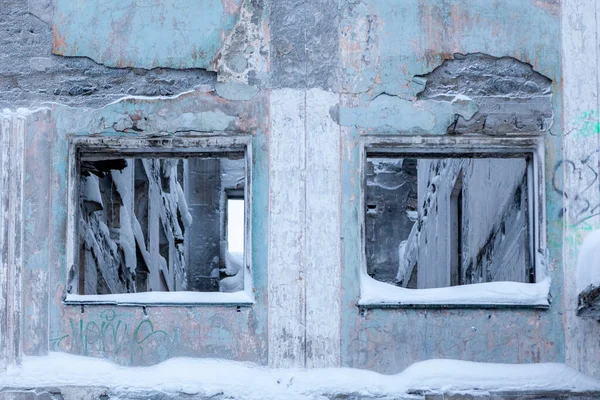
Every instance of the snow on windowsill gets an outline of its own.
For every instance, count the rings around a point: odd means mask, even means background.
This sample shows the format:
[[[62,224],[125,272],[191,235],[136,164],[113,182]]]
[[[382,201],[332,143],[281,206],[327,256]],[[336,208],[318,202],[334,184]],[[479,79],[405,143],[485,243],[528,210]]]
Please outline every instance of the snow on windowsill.
[[[254,305],[254,298],[245,291],[241,291],[229,293],[221,292],[202,292],[180,291],[178,292],[152,292],[102,295],[83,295],[67,294],[64,302],[67,304],[102,304],[127,305],[204,305],[226,305],[239,306]]]
[[[600,230],[594,230],[586,236],[579,250],[577,266],[576,283],[577,292],[580,293],[595,287],[600,287]]]
[[[320,394],[353,393],[374,397],[387,396],[402,396],[414,391],[477,393],[499,391],[558,391],[585,392],[600,391],[600,382],[559,363],[525,364],[503,364],[481,363],[452,360],[429,360],[416,363],[396,375],[384,375],[372,371],[347,368],[289,369],[271,369],[251,363],[212,359],[173,358],[151,367],[124,367],[103,359],[52,352],[47,356],[39,357],[24,356],[22,365],[18,367],[9,367],[6,372],[0,372],[0,387],[58,387],[62,386],[103,387],[118,391],[154,390],[164,392],[182,392],[188,394],[200,394],[208,397],[220,394],[223,398],[250,399],[316,399]]]
[[[361,295],[358,306],[373,308],[384,307],[409,307],[414,306],[418,307],[431,306],[463,307],[468,306],[514,306],[547,308],[549,304],[550,279],[546,278],[540,282],[532,284],[513,282],[494,282],[432,289],[407,289],[378,281],[363,273],[361,280]]]

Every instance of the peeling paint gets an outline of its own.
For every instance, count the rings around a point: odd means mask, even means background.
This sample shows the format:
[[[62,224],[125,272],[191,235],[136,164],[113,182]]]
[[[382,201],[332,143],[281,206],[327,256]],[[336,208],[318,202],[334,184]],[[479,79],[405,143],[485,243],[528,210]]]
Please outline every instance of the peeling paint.
[[[425,100],[409,101],[396,96],[391,96],[387,94],[380,94],[367,107],[341,108],[339,116],[341,125],[375,129],[381,132],[392,133],[399,132],[404,134],[425,133],[441,135],[445,134],[449,126],[453,124],[458,115],[469,121],[477,111],[477,105],[470,99],[463,96],[457,96],[448,101]]]
[[[85,56],[107,66],[123,68],[132,67],[149,69],[158,67],[177,68],[201,68],[214,71],[214,60],[223,45],[223,40],[234,28],[239,18],[241,1],[228,0],[225,5],[220,1],[203,0],[199,1],[115,0],[86,0],[82,3],[63,0],[58,0],[55,7],[53,27],[54,36],[53,53],[64,56]]]
[[[226,38],[216,59],[216,67],[219,82],[233,82],[255,84],[266,79],[269,61],[269,53],[268,48],[269,32],[266,19],[267,5],[267,0],[245,0],[241,8],[239,20],[232,32]]]
[[[588,156],[599,147],[592,115],[588,122],[578,119],[584,110],[598,110],[595,98],[598,86],[584,81],[569,92],[567,133],[584,123],[584,133],[563,136],[563,85],[560,51],[589,57],[568,66],[572,83],[582,75],[596,77],[594,40],[580,40],[595,31],[594,13],[575,12],[562,22],[577,40],[561,47],[558,8],[578,8],[552,0],[404,0],[300,1],[234,0],[109,0],[57,1],[51,29],[45,24],[51,10],[43,0],[41,10],[6,0],[8,24],[0,17],[0,38],[7,51],[6,61],[0,60],[0,91],[3,105],[14,107],[52,101],[45,110],[22,113],[24,147],[23,276],[29,284],[23,287],[24,306],[22,326],[23,354],[36,355],[55,350],[106,358],[125,364],[150,364],[174,356],[215,357],[250,361],[273,366],[348,366],[395,374],[413,362],[438,357],[491,362],[569,361],[599,374],[588,348],[597,349],[597,328],[575,320],[569,282],[571,269],[562,266],[572,260],[583,237],[598,224],[594,207],[600,202],[593,174],[577,174],[596,158]],[[544,178],[546,202],[536,217],[548,220],[546,263],[552,279],[550,310],[399,310],[377,309],[362,312],[357,308],[362,264],[361,221],[362,148],[366,140],[409,134],[416,146],[424,136],[434,135],[450,148],[459,135],[501,141],[508,135],[544,137],[545,171],[536,171],[538,180]],[[256,304],[251,307],[175,307],[75,306],[63,304],[67,281],[67,224],[72,213],[68,201],[69,138],[74,135],[108,137],[116,143],[126,137],[156,138],[172,145],[181,137],[246,137],[252,143],[252,262]],[[0,306],[5,310],[8,287],[0,274]],[[570,338],[565,347],[566,333],[585,342],[585,347]],[[7,343],[1,343],[0,358],[4,363]],[[3,112],[1,117],[12,121],[13,112]],[[6,326],[0,323],[0,338],[5,338]]]

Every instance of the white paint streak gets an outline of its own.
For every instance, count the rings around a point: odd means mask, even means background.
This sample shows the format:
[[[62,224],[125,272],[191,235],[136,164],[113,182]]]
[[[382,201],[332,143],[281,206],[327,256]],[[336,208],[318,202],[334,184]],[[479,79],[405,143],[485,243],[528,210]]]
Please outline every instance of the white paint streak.
[[[0,115],[1,127],[0,145],[2,150],[1,157],[0,209],[2,213],[0,220],[0,266],[3,272],[0,276],[0,308],[3,318],[0,330],[0,367],[20,363],[22,343],[22,327],[21,304],[22,281],[21,277],[23,261],[23,227],[22,220],[23,216],[24,152],[25,116],[15,113],[8,112]]]
[[[269,363],[271,367],[333,367],[341,365],[340,344],[341,318],[340,203],[341,193],[340,170],[340,138],[339,127],[329,115],[330,108],[338,103],[337,95],[317,89],[305,91],[285,89],[273,92],[271,98],[270,172],[269,273]]]
[[[564,214],[563,257],[565,289],[564,294],[564,317],[566,345],[566,360],[567,364],[588,374],[600,377],[600,365],[597,361],[597,355],[600,351],[600,344],[598,340],[600,333],[600,326],[597,322],[584,320],[576,316],[577,291],[575,286],[576,266],[579,249],[586,235],[592,230],[600,228],[600,217],[594,216],[582,222],[580,218],[594,215],[585,208],[585,204],[594,207],[600,204],[600,190],[597,180],[590,187],[589,169],[581,162],[595,152],[591,157],[597,157],[600,145],[598,133],[580,135],[581,117],[584,112],[595,112],[591,122],[598,121],[599,108],[597,96],[599,88],[598,69],[598,14],[600,10],[600,4],[594,0],[571,0],[561,2],[561,21],[563,61],[563,96],[564,128],[565,135],[563,160],[564,198]],[[591,167],[597,171],[597,163]]]
[[[304,239],[305,199],[304,169],[305,165],[304,92],[287,89],[273,92],[271,96],[271,128],[269,150],[269,212],[268,263],[268,291],[269,307],[268,322],[269,366],[274,367],[303,367],[305,363],[304,355],[305,343],[304,273],[305,260]]]
[[[306,250],[306,368],[335,367],[340,366],[341,360],[340,338],[341,320],[341,298],[340,221],[341,217],[340,204],[341,192],[340,169],[340,136],[339,127],[329,115],[329,109],[337,104],[339,98],[336,94],[316,89],[312,89],[306,92]]]
[[[0,121],[0,170],[1,174],[0,179],[0,272],[0,306],[0,369],[6,368],[8,361],[7,337],[9,332],[7,321],[8,312],[7,305],[7,295],[8,275],[3,271],[8,271],[8,247],[6,230],[8,227],[8,195],[9,173],[8,169],[9,139],[10,119],[3,117]]]

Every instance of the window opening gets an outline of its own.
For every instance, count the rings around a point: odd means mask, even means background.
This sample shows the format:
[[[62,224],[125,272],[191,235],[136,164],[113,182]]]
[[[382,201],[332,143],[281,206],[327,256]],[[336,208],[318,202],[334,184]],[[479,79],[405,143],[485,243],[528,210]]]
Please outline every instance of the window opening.
[[[79,181],[78,202],[77,265],[69,276],[69,292],[79,294],[117,294],[154,291],[234,292],[244,290],[245,194],[246,177],[244,151],[189,153],[174,157],[141,153],[119,156],[114,152],[91,152],[81,151],[78,158],[77,175]],[[220,200],[228,189],[233,196],[224,203]],[[226,227],[222,223],[223,219],[230,221]],[[222,240],[226,251],[222,252]]]
[[[421,155],[411,156],[394,153],[373,153],[367,154],[365,173],[365,254],[368,275],[379,281],[407,288],[427,289],[488,282],[506,281],[532,283],[533,258],[529,176],[531,157],[521,154],[483,155]]]

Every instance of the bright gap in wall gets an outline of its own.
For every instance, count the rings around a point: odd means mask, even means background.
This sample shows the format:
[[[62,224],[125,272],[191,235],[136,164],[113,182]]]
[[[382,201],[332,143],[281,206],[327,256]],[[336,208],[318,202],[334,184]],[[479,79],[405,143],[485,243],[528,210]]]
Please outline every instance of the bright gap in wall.
[[[244,230],[245,226],[244,219],[244,199],[228,199],[227,210],[228,210],[227,221],[227,235],[228,249],[230,252],[243,253],[244,249]]]

